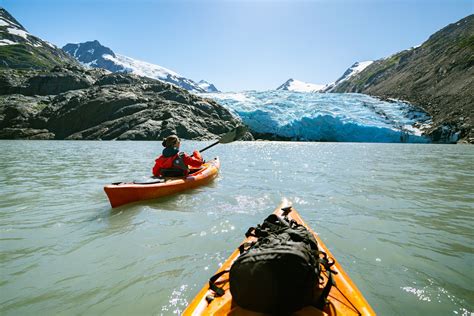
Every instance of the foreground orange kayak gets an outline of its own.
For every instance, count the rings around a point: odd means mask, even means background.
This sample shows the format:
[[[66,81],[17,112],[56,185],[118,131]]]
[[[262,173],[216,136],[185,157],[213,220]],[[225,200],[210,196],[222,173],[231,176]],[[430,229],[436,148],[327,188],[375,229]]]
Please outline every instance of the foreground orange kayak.
[[[362,294],[335,259],[335,264],[330,268],[338,273],[333,275],[335,285],[331,288],[328,298],[329,303],[321,310],[312,306],[308,306],[294,313],[294,315],[375,315],[375,313]],[[243,309],[233,302],[229,287],[228,274],[223,274],[215,283],[225,290],[224,295],[215,297],[214,292],[210,290],[208,284],[205,285],[191,302],[183,313],[183,315],[265,315]],[[282,216],[284,207],[287,213],[289,209],[288,217],[303,225],[312,232],[318,243],[320,250],[326,252],[329,257],[335,258],[315,233],[304,222],[296,210],[284,202],[273,213]],[[239,255],[239,250],[236,249],[216,273],[229,269],[234,261]],[[254,237],[249,237],[243,241],[248,242],[252,241]],[[213,300],[207,300],[205,299],[209,296],[213,296]],[[328,282],[325,274],[322,274],[325,279],[324,282]],[[325,284],[317,286],[323,287]]]
[[[134,183],[116,183],[104,186],[104,189],[113,208],[129,203],[139,201],[153,199],[174,194],[186,190],[207,184],[215,178],[217,177],[220,166],[220,162],[218,157],[203,164],[202,168],[194,172],[183,178],[167,177],[160,179],[156,179],[155,183],[144,183],[140,184]]]

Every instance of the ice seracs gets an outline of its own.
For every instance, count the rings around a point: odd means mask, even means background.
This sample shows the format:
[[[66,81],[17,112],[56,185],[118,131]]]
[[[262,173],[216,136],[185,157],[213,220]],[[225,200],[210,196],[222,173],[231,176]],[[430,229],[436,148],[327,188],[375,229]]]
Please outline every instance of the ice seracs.
[[[430,142],[429,138],[423,136],[421,126],[429,126],[430,117],[409,104],[401,102],[385,102],[363,94],[315,93],[295,93],[295,91],[249,91],[237,93],[206,94],[207,97],[213,98],[236,114],[241,117],[242,121],[257,133],[270,134],[297,140],[330,141],[363,142]]]

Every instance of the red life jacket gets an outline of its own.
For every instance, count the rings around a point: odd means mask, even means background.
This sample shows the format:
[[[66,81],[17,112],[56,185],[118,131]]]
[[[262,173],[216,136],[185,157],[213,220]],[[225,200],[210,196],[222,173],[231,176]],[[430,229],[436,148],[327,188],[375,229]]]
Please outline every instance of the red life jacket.
[[[196,152],[198,157],[189,156],[183,152],[181,152],[169,157],[162,155],[157,159],[155,161],[155,165],[153,168],[153,172],[154,176],[187,176],[189,173],[189,165],[193,167],[200,167],[202,163],[202,159],[198,152]]]

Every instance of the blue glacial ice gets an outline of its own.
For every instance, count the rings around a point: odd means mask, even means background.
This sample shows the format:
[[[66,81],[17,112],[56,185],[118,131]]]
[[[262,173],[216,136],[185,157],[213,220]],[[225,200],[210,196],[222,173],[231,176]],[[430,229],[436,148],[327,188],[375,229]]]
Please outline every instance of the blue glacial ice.
[[[428,126],[431,122],[428,115],[416,109],[409,104],[397,101],[387,102],[362,94],[306,93],[274,90],[270,91],[249,91],[234,93],[225,93],[203,94],[203,96],[214,99],[240,117],[244,123],[257,133],[267,133],[298,140],[357,142],[414,142],[423,143],[430,142],[429,138],[422,135],[421,128]]]

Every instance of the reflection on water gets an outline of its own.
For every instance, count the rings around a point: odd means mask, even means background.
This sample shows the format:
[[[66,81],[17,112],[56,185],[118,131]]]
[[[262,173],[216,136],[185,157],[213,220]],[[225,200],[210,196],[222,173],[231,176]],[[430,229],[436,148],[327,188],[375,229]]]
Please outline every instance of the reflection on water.
[[[161,145],[157,142],[1,141],[0,162],[0,243],[1,247],[0,310],[1,315],[46,314],[179,314],[207,280],[240,242],[247,228],[261,221],[285,197],[292,200],[303,217],[320,235],[378,313],[384,315],[426,315],[467,314],[474,310],[474,233],[472,228],[474,203],[474,151],[473,146],[371,144],[240,142],[217,146],[205,153],[205,159],[220,156],[222,164],[221,174],[212,184],[172,197],[128,205],[112,210],[103,191],[103,185],[112,182],[136,179],[148,174]],[[206,143],[184,142],[184,150],[204,147]]]

